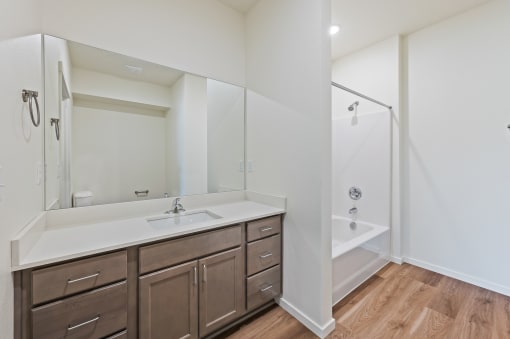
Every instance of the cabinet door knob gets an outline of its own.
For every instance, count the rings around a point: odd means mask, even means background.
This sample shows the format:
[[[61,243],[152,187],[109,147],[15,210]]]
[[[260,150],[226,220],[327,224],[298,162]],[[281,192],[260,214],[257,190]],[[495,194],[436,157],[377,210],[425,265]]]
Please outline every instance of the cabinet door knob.
[[[195,265],[193,268],[194,277],[193,284],[196,285],[198,284],[197,269],[197,268]]]
[[[205,264],[202,265],[203,269],[203,282],[206,283],[207,281],[207,269]]]

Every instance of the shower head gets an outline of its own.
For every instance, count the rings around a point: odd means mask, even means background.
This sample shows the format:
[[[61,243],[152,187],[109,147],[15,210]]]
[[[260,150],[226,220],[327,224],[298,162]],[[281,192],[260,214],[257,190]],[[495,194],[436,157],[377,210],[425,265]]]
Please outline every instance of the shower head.
[[[349,109],[347,110],[352,111],[360,104],[358,103],[360,102],[356,101],[347,108]]]

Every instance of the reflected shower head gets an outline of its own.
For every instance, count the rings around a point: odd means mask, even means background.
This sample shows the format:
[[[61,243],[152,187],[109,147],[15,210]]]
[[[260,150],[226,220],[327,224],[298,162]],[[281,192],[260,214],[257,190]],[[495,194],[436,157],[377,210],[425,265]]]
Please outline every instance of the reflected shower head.
[[[349,109],[347,110],[352,111],[360,104],[358,103],[360,102],[356,101],[347,108]]]

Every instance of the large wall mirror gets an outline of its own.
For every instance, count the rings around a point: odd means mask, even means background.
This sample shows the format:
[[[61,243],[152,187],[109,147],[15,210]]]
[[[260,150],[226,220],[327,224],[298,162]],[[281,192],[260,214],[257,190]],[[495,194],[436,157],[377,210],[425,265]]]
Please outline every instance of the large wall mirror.
[[[70,41],[50,36],[44,36],[45,122],[45,152],[46,172],[45,199],[46,209],[65,208],[177,196],[220,192],[244,189],[244,156],[245,92],[244,88]]]

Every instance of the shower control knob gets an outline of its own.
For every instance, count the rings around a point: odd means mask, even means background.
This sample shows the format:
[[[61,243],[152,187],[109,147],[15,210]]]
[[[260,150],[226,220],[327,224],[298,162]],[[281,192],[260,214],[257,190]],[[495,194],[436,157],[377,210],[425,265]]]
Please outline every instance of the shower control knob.
[[[351,187],[349,190],[349,195],[352,200],[357,200],[361,199],[362,195],[361,189],[357,187]]]

